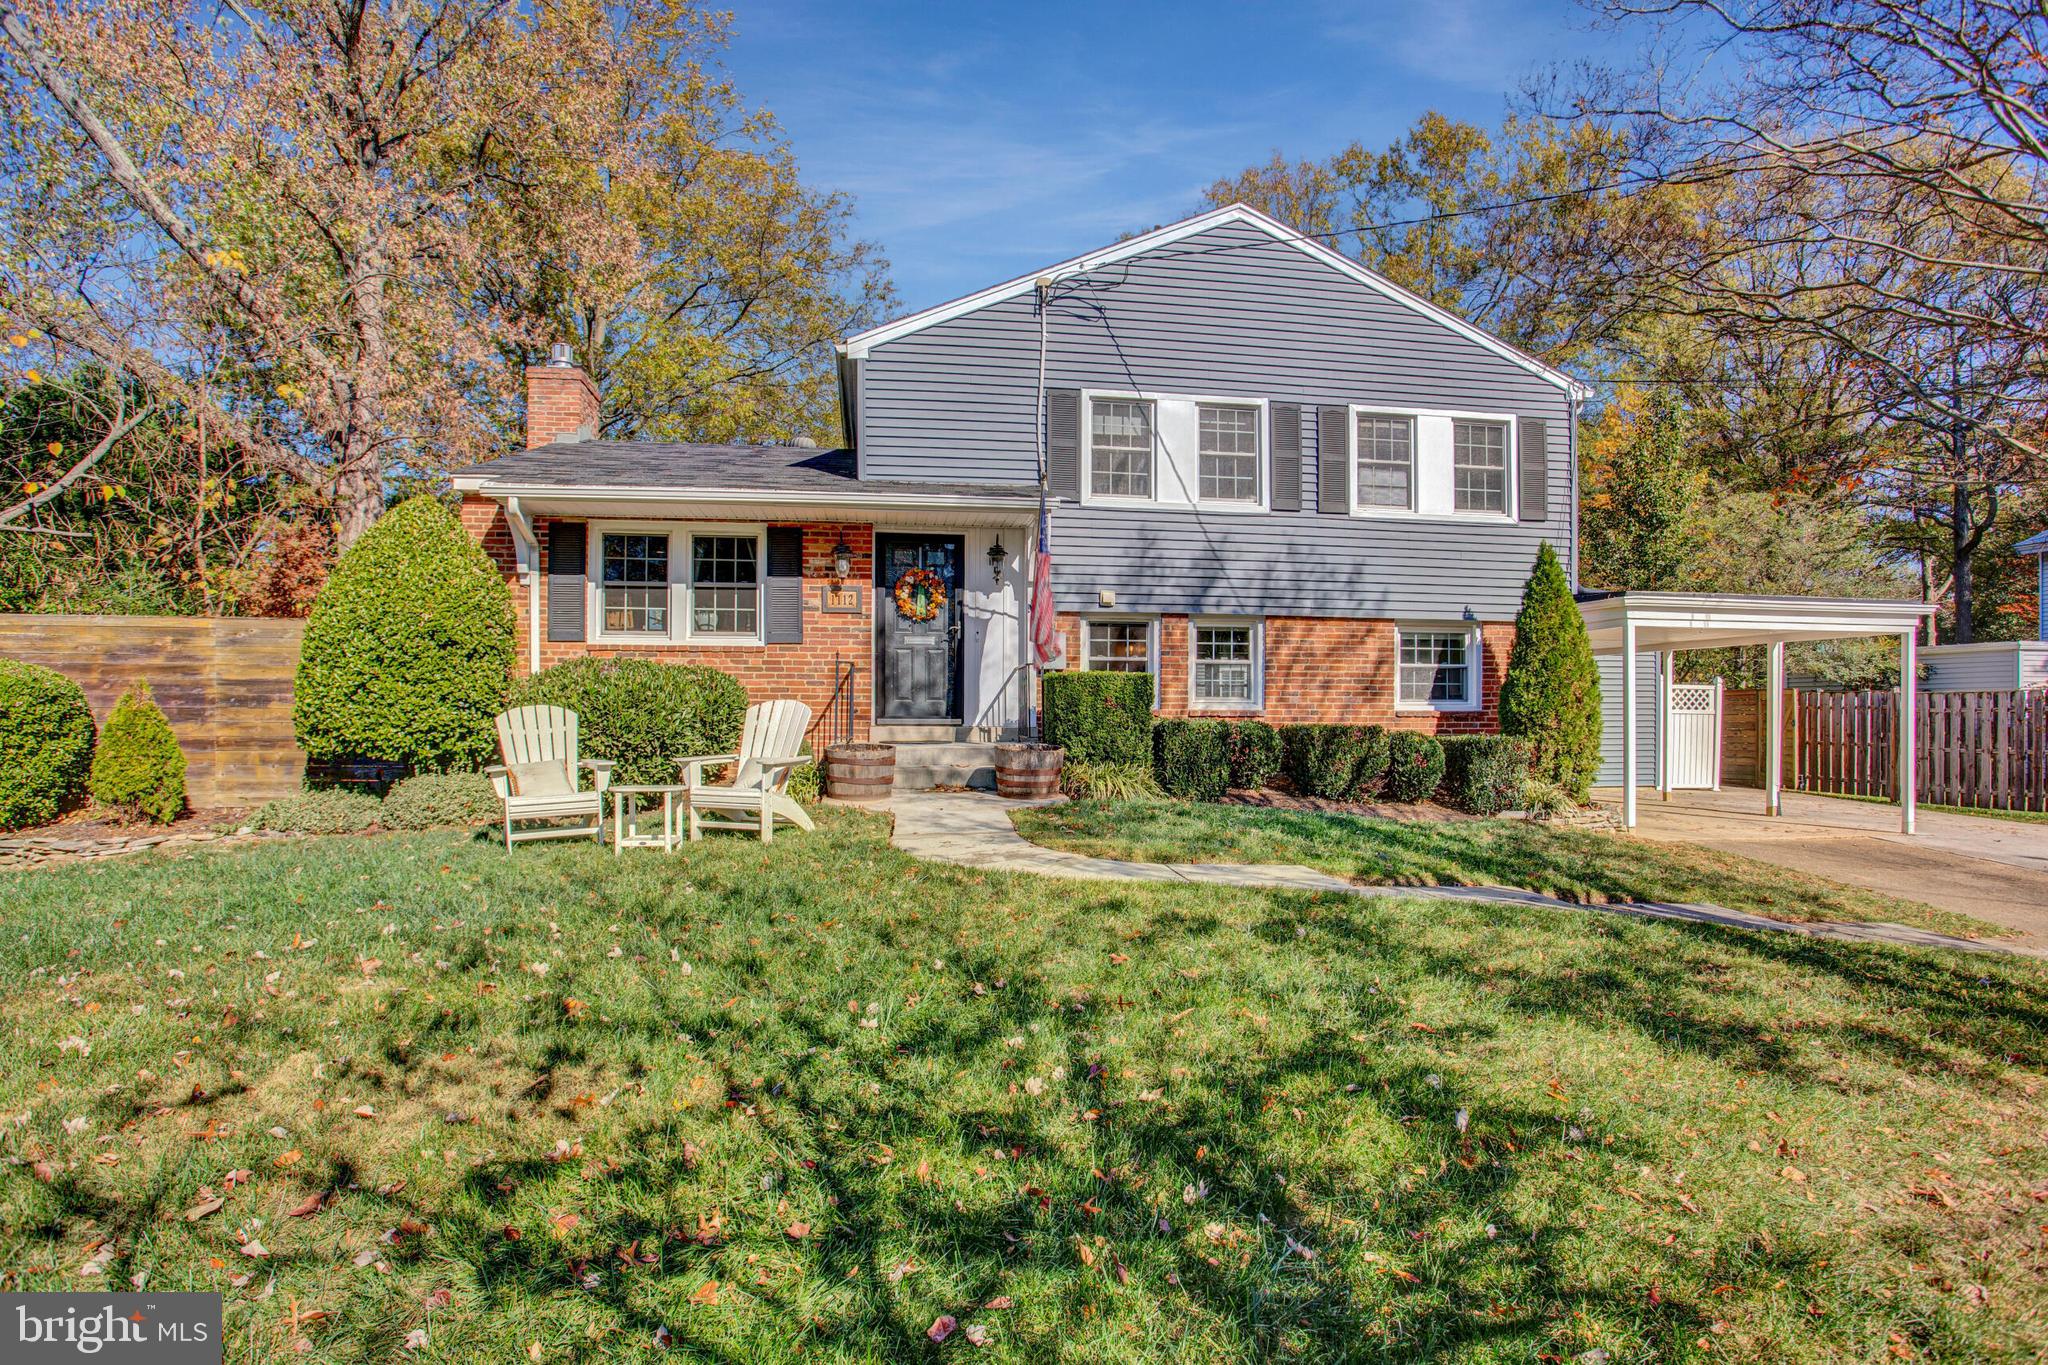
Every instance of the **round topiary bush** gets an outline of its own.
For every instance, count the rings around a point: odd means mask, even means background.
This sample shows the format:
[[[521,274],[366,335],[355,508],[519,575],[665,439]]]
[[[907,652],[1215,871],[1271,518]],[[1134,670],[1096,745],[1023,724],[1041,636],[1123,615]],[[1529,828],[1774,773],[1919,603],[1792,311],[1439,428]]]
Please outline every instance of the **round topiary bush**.
[[[499,570],[445,507],[426,495],[391,508],[343,554],[317,597],[308,621],[295,683],[294,728],[310,759],[319,762],[381,760],[433,771],[476,767],[495,754],[494,716],[501,710],[514,657],[512,599]]]
[[[1398,730],[1389,736],[1388,757],[1383,792],[1387,799],[1398,802],[1416,802],[1426,800],[1435,794],[1443,779],[1446,759],[1443,746],[1434,736]]]
[[[165,825],[185,810],[187,761],[164,714],[156,704],[145,681],[122,693],[101,732],[90,770],[89,788],[94,802],[134,818],[144,818]]]
[[[420,774],[393,784],[376,819],[383,828],[394,830],[422,830],[450,826],[469,827],[501,821],[504,807],[489,778],[479,773]]]
[[[675,783],[681,759],[733,752],[739,741],[748,700],[744,687],[729,675],[707,666],[668,664],[642,659],[579,658],[560,663],[521,681],[513,692],[512,705],[556,705],[578,713],[580,756],[614,761],[613,782],[631,785]]]
[[[51,669],[15,660],[0,659],[0,830],[16,829],[49,821],[78,795],[87,778],[94,745],[94,720],[81,687]]]

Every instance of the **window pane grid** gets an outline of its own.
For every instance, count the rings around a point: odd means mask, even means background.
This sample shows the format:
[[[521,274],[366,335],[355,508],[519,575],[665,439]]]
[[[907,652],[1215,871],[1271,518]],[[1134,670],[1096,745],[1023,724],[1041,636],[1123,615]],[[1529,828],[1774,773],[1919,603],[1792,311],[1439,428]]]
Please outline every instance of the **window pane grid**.
[[[1258,413],[1256,409],[1198,405],[1198,420],[1200,463],[1200,497],[1207,500],[1256,502],[1258,495],[1258,471],[1259,449]]]
[[[668,634],[668,536],[660,534],[606,534],[601,537],[602,602],[604,629],[607,633]]]
[[[692,543],[691,629],[697,634],[753,637],[758,633],[759,579],[758,544],[752,536],[697,536]]]
[[[1150,626],[1143,622],[1091,622],[1088,627],[1087,668],[1095,671],[1150,672]]]
[[[1093,494],[1111,496],[1150,497],[1152,490],[1152,468],[1154,443],[1151,407],[1146,402],[1098,400],[1091,403],[1091,487]]]
[[[1472,701],[1469,640],[1465,633],[1402,632],[1399,646],[1399,694],[1401,702],[1468,704]]]
[[[1412,504],[1413,454],[1413,424],[1411,419],[1362,415],[1357,420],[1357,502],[1361,506],[1409,508]]]
[[[1505,427],[1497,423],[1455,422],[1453,429],[1454,509],[1462,511],[1506,511],[1507,436]]]
[[[1194,634],[1194,694],[1197,700],[1249,703],[1255,701],[1255,688],[1252,628],[1245,626],[1196,626]]]

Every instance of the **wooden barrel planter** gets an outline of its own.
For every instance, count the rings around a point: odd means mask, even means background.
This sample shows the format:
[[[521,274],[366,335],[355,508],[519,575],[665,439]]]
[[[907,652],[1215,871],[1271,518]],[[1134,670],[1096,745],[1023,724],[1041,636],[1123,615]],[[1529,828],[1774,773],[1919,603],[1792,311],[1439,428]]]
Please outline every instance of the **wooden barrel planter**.
[[[1041,743],[1008,743],[995,746],[995,769],[998,795],[1010,799],[1041,799],[1057,796],[1064,751],[1060,747]]]
[[[825,795],[836,800],[865,801],[887,800],[893,793],[896,761],[895,746],[891,744],[864,744],[848,743],[828,746],[825,751]]]

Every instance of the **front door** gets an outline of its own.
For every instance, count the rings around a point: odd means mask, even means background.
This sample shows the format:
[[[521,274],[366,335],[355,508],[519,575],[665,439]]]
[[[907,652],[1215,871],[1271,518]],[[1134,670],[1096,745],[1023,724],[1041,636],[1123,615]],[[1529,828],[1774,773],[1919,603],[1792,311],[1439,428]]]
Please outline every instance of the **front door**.
[[[960,536],[893,534],[876,535],[876,582],[878,717],[885,721],[959,721],[962,619],[960,592],[964,541]]]

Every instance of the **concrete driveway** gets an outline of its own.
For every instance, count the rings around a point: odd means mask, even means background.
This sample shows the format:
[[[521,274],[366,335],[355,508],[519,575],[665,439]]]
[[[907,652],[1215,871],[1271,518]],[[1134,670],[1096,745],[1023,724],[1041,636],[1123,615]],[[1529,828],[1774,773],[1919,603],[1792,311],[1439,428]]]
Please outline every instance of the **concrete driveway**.
[[[1785,792],[1781,817],[1764,816],[1762,790],[1731,788],[1719,792],[1677,791],[1667,803],[1651,790],[1639,795],[1637,836],[1665,842],[1683,842],[1740,855],[1932,905],[2020,931],[2031,946],[2048,946],[2048,824],[1919,811],[1915,836],[1900,834],[1896,806]],[[1600,803],[1619,806],[1619,788],[1595,791]]]

